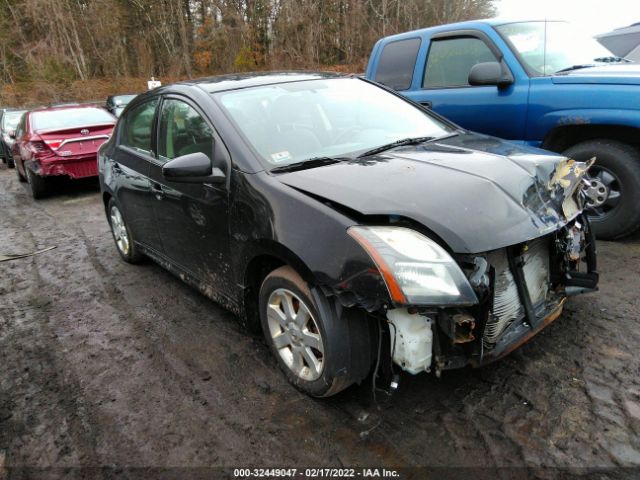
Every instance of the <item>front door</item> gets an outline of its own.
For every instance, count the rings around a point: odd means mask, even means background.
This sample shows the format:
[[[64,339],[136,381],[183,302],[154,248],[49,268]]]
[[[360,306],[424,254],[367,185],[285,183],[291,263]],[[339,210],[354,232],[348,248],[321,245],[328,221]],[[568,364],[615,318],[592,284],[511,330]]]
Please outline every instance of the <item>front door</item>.
[[[205,183],[182,183],[166,180],[162,174],[162,165],[174,158],[196,152],[203,152],[211,159],[215,159],[215,148],[223,146],[217,141],[212,124],[199,109],[183,98],[169,97],[163,100],[159,116],[158,131],[158,150],[157,161],[152,164],[149,173],[154,194],[154,212],[166,256],[197,280],[209,296],[227,295],[231,275],[229,259],[228,218],[228,191],[225,184],[217,185]]]
[[[154,147],[153,136],[156,111],[159,101],[159,96],[137,106],[130,110],[119,125],[119,142],[111,157],[105,160],[105,175],[118,176],[118,189],[115,194],[129,227],[132,231],[135,239],[140,242],[158,252],[162,252],[162,246],[153,214],[153,199],[150,181],[148,177],[150,165],[154,160]]]
[[[405,92],[408,97],[431,108],[438,113],[467,129],[507,139],[519,140],[524,138],[529,83],[518,78],[513,84],[501,89],[496,86],[469,86],[468,79],[470,70],[477,63],[500,61],[488,40],[481,35],[475,36],[468,32],[463,36],[441,36],[431,40],[424,64],[421,88]]]

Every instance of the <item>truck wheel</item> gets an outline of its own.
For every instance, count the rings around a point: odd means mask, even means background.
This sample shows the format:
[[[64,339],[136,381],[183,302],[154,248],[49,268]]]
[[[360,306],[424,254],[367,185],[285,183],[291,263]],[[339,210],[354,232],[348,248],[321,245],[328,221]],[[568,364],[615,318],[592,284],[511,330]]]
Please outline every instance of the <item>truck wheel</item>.
[[[580,161],[586,161],[595,156],[596,160],[589,172],[591,179],[590,185],[584,188],[587,195],[587,209],[595,235],[601,239],[612,240],[621,238],[632,233],[640,227],[640,150],[630,145],[612,140],[601,139],[583,142],[575,145],[563,152],[567,157]]]
[[[262,283],[259,295],[259,306],[262,329],[269,346],[289,381],[300,390],[315,397],[326,397],[334,395],[366,377],[370,370],[372,362],[371,338],[373,322],[354,311],[338,309],[319,289],[311,289],[303,279],[289,266],[283,266],[271,272]]]
[[[48,191],[48,187],[46,179],[32,171],[30,168],[25,167],[27,179],[31,189],[33,198],[38,199],[45,197]]]

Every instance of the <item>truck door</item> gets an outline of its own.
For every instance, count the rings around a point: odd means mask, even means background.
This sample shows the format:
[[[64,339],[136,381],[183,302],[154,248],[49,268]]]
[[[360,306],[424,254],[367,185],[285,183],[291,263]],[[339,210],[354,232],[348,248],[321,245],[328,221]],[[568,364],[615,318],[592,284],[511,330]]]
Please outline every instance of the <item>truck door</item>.
[[[499,88],[495,86],[470,86],[468,80],[470,70],[476,64],[486,62],[502,62],[502,55],[495,45],[483,32],[472,30],[441,33],[432,37],[427,48],[422,50],[424,57],[418,59],[416,70],[421,72],[421,78],[414,78],[414,88],[404,93],[410,98],[430,108],[467,129],[507,139],[518,140],[524,139],[529,84],[528,80],[516,79],[513,84]]]

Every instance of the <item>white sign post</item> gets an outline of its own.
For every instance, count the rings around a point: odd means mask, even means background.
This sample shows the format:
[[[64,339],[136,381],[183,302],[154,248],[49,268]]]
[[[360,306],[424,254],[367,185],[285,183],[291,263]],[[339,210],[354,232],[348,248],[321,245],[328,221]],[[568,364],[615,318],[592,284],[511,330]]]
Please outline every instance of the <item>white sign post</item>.
[[[150,81],[147,82],[148,86],[148,90],[151,90],[161,86],[161,82],[157,80],[152,76]]]

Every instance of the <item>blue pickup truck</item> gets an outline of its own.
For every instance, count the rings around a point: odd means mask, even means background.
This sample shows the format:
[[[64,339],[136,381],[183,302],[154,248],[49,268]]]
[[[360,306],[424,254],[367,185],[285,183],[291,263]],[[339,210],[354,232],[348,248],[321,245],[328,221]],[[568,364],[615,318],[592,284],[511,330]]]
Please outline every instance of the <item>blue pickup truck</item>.
[[[383,38],[374,45],[366,71],[366,77],[395,90],[416,102],[439,113],[467,129],[553,151],[581,161],[597,158],[584,188],[593,228],[599,238],[614,239],[626,236],[640,227],[640,65],[615,56],[590,37],[582,35],[565,22],[535,21],[506,22],[493,19],[442,25]]]

